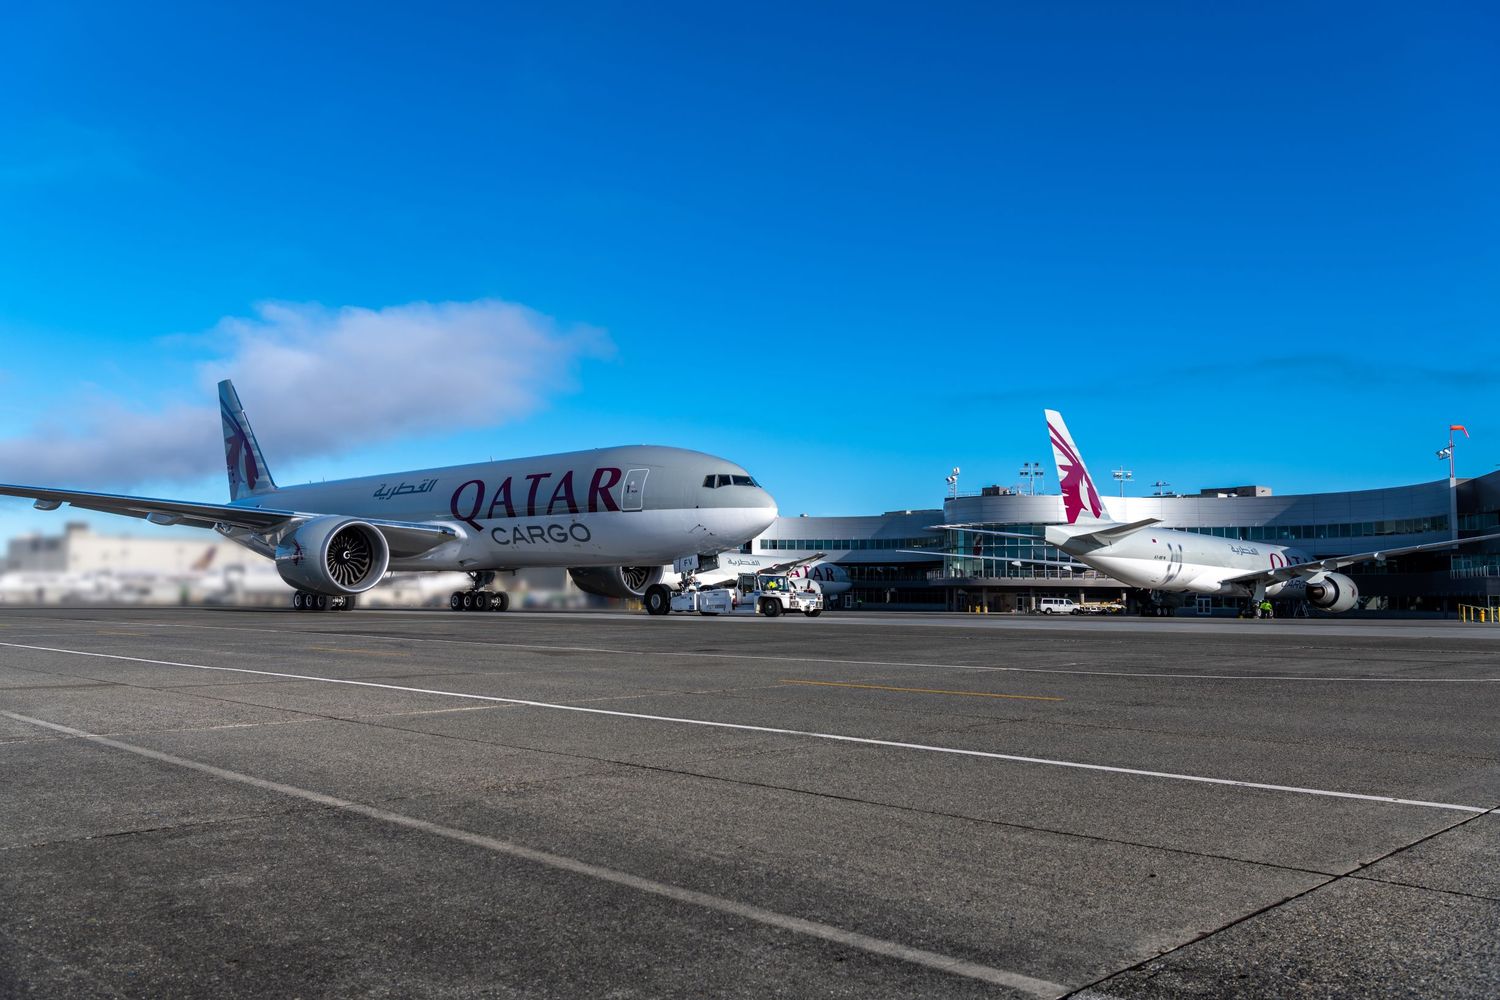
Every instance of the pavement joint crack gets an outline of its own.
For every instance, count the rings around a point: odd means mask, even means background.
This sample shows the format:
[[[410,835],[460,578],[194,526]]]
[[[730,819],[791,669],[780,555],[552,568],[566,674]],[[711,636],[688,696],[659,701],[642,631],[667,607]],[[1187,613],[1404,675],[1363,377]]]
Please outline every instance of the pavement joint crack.
[[[1495,815],[1500,806],[1484,812],[1472,814],[1431,833],[1399,846],[1374,859],[1362,863],[1350,871],[1332,876],[1317,884],[1228,921],[1218,927],[1201,933],[1173,947],[1104,976],[1070,993],[1068,997],[1077,997],[1086,991],[1100,988],[1113,979],[1144,967],[1165,957],[1190,947],[1239,925],[1281,908],[1343,881],[1379,881],[1360,877],[1359,872],[1486,816]],[[1441,893],[1443,890],[1427,890]]]
[[[39,850],[54,847],[96,842],[103,843],[113,840],[167,832],[188,832],[251,823],[262,820],[297,815],[304,815],[327,810],[327,806],[309,805],[291,805],[279,808],[258,810],[233,816],[111,831],[87,835],[21,844],[0,845],[0,854],[15,851]],[[72,739],[84,739],[84,737],[68,737]]]
[[[1381,878],[1369,875],[1353,874],[1346,876],[1354,880],[1389,886],[1442,894],[1488,902],[1500,903],[1500,896],[1483,893],[1458,890],[1388,878]]]

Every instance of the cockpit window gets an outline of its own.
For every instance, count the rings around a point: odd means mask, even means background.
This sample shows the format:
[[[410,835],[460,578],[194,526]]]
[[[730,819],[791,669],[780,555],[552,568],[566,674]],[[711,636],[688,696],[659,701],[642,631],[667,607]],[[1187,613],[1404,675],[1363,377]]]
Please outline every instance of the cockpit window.
[[[715,488],[731,486],[741,486],[758,487],[758,483],[750,476],[746,475],[716,474],[711,474],[704,477],[703,488]]]

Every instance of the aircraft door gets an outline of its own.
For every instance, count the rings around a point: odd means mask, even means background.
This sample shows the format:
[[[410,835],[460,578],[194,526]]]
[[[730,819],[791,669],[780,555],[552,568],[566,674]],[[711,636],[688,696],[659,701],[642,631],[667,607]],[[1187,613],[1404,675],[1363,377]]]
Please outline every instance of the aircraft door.
[[[644,485],[649,473],[648,469],[632,469],[627,472],[621,501],[621,511],[638,511],[643,509],[644,503]]]

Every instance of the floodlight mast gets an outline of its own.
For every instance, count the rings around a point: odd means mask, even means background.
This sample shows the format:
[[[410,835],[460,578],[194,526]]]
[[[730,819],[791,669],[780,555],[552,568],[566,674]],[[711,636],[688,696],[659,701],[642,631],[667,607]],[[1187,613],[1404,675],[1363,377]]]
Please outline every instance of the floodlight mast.
[[[1456,476],[1454,450],[1455,448],[1454,431],[1461,431],[1467,439],[1469,434],[1465,426],[1455,424],[1448,427],[1448,442],[1446,447],[1437,451],[1437,458],[1448,460],[1450,485],[1456,482]]]
[[[1027,484],[1027,495],[1035,495],[1036,479],[1045,476],[1041,462],[1024,462],[1019,474]]]

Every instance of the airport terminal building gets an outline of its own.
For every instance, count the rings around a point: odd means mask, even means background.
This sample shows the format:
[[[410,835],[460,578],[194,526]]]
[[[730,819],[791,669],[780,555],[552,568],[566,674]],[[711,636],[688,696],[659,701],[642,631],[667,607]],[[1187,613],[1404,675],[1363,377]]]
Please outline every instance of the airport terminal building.
[[[1061,495],[1032,495],[996,486],[946,499],[941,509],[899,511],[868,517],[783,517],[753,543],[757,552],[778,552],[795,559],[822,551],[848,571],[853,587],[842,599],[847,607],[967,611],[1026,611],[1042,597],[1069,597],[1076,601],[1124,600],[1134,608],[1153,599],[1093,570],[1078,571],[1021,560],[1072,562],[1066,555],[1042,541],[1044,525],[1065,523]],[[1110,517],[1123,522],[1157,517],[1165,527],[1248,541],[1296,544],[1320,558],[1500,532],[1500,471],[1481,477],[1364,491],[1277,496],[1264,486],[1205,490],[1194,496],[1102,497]],[[1500,544],[1491,542],[1468,548],[1359,564],[1342,570],[1355,579],[1369,609],[1448,611],[1460,603],[1500,604]],[[1156,597],[1178,613],[1232,613],[1240,604],[1234,599],[1187,594]],[[1029,535],[1035,540],[989,536],[949,525]]]

